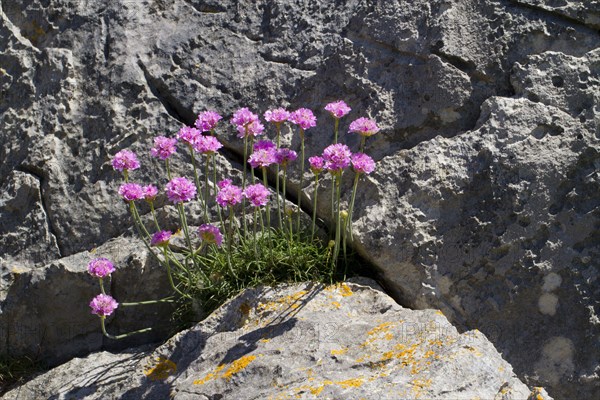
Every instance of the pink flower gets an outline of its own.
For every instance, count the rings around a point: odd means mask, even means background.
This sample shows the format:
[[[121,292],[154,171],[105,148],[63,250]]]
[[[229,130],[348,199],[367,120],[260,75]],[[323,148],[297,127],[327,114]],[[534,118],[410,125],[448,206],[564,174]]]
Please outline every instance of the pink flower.
[[[95,277],[99,278],[103,278],[110,275],[115,269],[114,265],[106,258],[95,258],[88,263],[87,268],[89,274]]]
[[[92,313],[102,317],[108,316],[112,314],[114,310],[119,306],[118,302],[114,298],[109,295],[103,294],[99,294],[91,300],[89,305],[92,309]]]
[[[226,207],[236,205],[242,201],[242,189],[230,183],[222,187],[219,191],[216,197],[217,203],[222,207]]]
[[[237,127],[238,133],[238,137],[242,138],[246,136],[250,137],[252,136],[254,137],[262,135],[264,132],[264,125],[260,121],[256,120],[251,122],[245,126],[239,125]]]
[[[202,241],[211,244],[215,244],[219,247],[221,246],[223,238],[219,228],[211,224],[202,224],[198,229],[198,233]]]
[[[316,175],[320,173],[324,168],[325,163],[323,158],[319,156],[313,156],[308,159],[310,166],[311,171]]]
[[[351,109],[343,100],[339,100],[328,104],[324,107],[325,110],[331,113],[331,115],[335,118],[341,118],[346,115],[351,111]]]
[[[201,132],[198,129],[186,126],[183,126],[179,131],[177,134],[177,139],[192,145],[198,140],[199,136],[201,136]]]
[[[123,196],[123,200],[130,201],[140,200],[144,198],[144,191],[141,185],[134,183],[126,183],[121,185],[118,191],[119,195]]]
[[[172,235],[173,234],[169,231],[163,230],[164,231],[159,231],[153,234],[152,238],[151,239],[151,246],[159,246],[157,247],[164,246],[162,247],[167,246]]]
[[[265,149],[257,150],[253,153],[249,157],[248,161],[252,168],[266,167],[272,164],[276,163],[275,150],[274,148],[270,149]]]
[[[288,162],[293,161],[297,158],[297,153],[294,151],[288,148],[281,148],[276,151],[275,155],[275,159],[278,164],[286,166]]]
[[[284,122],[288,120],[290,116],[290,112],[289,112],[283,108],[276,108],[278,109],[268,110],[264,113],[264,117],[266,121],[276,123],[280,123]]]
[[[177,139],[173,138],[168,138],[163,136],[159,136],[154,138],[154,146],[151,150],[151,155],[159,158],[162,160],[166,159],[176,152]]]
[[[134,170],[139,168],[140,164],[135,153],[129,150],[124,149],[116,153],[112,161],[112,165],[114,169],[119,171],[130,170]]]
[[[152,185],[148,185],[143,187],[144,199],[149,202],[154,200],[158,194],[158,189],[156,186]]]
[[[223,146],[216,137],[210,136],[199,136],[197,140],[193,146],[195,151],[204,154],[212,154],[216,153],[219,149],[223,147]]]
[[[255,207],[265,206],[267,204],[269,195],[269,191],[264,185],[260,184],[255,184],[253,185],[249,185],[245,190],[243,194],[249,200],[251,204]]]
[[[325,167],[328,171],[333,172],[341,172],[342,169],[346,168],[350,165],[351,161],[351,156],[352,154],[350,150],[346,145],[338,143],[328,146],[324,151],[322,156],[325,162]]]
[[[289,120],[293,123],[300,126],[301,128],[305,130],[316,126],[316,118],[311,110],[306,108],[301,108],[291,113]]]
[[[370,119],[362,117],[357,119],[350,124],[349,128],[349,132],[357,133],[362,136],[371,136],[378,132],[380,129],[374,121]]]
[[[220,189],[224,189],[223,188],[232,184],[232,181],[229,179],[225,179],[218,182],[217,185]]]
[[[168,182],[166,186],[166,190],[167,196],[170,201],[174,203],[180,203],[188,201],[194,198],[197,191],[196,187],[193,182],[184,177],[177,177]]]
[[[353,154],[351,160],[353,168],[356,173],[362,173],[369,174],[374,171],[375,167],[375,163],[371,157],[363,153],[357,153]]]
[[[254,144],[253,149],[254,151],[261,150],[266,150],[273,149],[277,146],[272,141],[268,140],[261,140],[259,141],[258,141]]]
[[[250,111],[248,108],[241,108],[236,111],[230,121],[232,124],[243,127],[247,126],[253,122],[258,121],[258,116]]]
[[[196,128],[203,132],[208,132],[214,129],[219,121],[222,119],[222,116],[217,113],[213,111],[204,111],[198,115],[198,117],[195,123]]]

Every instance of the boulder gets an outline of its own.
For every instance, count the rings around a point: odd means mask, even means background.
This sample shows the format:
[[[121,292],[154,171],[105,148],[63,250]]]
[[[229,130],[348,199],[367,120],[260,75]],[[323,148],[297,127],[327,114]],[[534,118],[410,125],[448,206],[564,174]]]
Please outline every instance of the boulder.
[[[415,311],[403,308],[368,280],[362,284],[346,283],[330,286],[304,284],[248,289],[218,309],[205,320],[192,328],[179,333],[153,351],[146,348],[115,353],[101,352],[68,362],[5,394],[4,399],[36,398],[121,399],[200,399],[223,398],[247,399],[270,398],[344,398],[511,399],[550,399],[539,387],[532,392],[516,377],[511,368],[482,333],[476,330],[460,334],[438,310]]]

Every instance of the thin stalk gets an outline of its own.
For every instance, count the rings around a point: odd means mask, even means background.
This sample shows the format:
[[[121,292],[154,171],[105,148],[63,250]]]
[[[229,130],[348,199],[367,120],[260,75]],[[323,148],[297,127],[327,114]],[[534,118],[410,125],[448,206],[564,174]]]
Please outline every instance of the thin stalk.
[[[280,201],[279,183],[280,167],[278,163],[276,166],[276,200],[277,204],[279,228],[283,230],[282,215]],[[277,147],[279,150],[280,144],[280,137],[281,123],[276,123],[277,135]]]
[[[246,186],[247,163],[248,153],[248,128],[246,125],[245,129],[244,142],[244,151],[243,166],[242,187],[242,191],[245,192]],[[242,215],[244,230],[244,234],[248,233],[247,232],[246,211],[246,200],[243,196],[242,203]]]
[[[311,238],[311,242],[313,241],[316,227],[316,222],[317,204],[317,200],[319,185],[319,173],[315,174],[315,189],[313,195],[313,210],[312,221]]]
[[[156,229],[159,231],[161,230],[159,225],[154,207],[153,203],[154,202],[150,201],[148,202],[150,206],[151,212]]]
[[[253,211],[253,244],[255,256],[258,260],[257,240],[256,233],[257,235],[257,208],[255,207]]]
[[[228,241],[228,250],[227,254],[228,260],[228,266],[231,273],[234,277],[236,279],[238,279],[236,274],[233,269],[232,262],[231,264],[231,259],[233,236],[233,222],[235,218],[233,208],[233,206],[229,206],[229,218]]]
[[[148,305],[162,303],[173,303],[174,301],[171,297],[155,300],[151,300],[135,302],[120,303],[120,306],[130,307],[133,306]]]
[[[337,144],[338,137],[339,123],[339,119],[334,117],[335,120],[334,125],[334,144]]]
[[[188,144],[188,148],[190,152],[192,163],[195,183],[197,189],[198,199],[201,205],[203,205],[204,209],[206,208],[206,207],[203,200],[202,192],[201,188],[197,171],[195,153],[193,148],[191,144],[189,142]],[[205,213],[205,222],[207,223],[209,222]]]
[[[171,180],[172,178],[170,168],[169,158],[165,159],[165,163],[168,179]]]
[[[183,203],[178,203],[177,206],[178,211],[180,219],[186,240],[190,253],[193,253],[194,250],[192,245],[191,240],[189,233],[189,228],[187,224],[187,220],[185,214]]]
[[[335,220],[336,222],[335,241],[333,258],[332,262],[337,266],[338,255],[339,257],[340,244],[341,226],[340,209],[341,187],[341,172],[335,176],[335,181],[336,203],[336,216]]]
[[[165,263],[167,271],[167,273],[170,285],[174,291],[178,293],[180,295],[187,298],[192,298],[188,294],[184,293],[178,289],[174,283],[170,266],[168,254],[166,247],[163,247],[163,254],[165,259]]]
[[[300,127],[301,149],[300,174],[300,184],[298,194],[298,205],[297,228],[297,232],[299,238],[300,236],[300,228],[301,214],[302,192],[303,187],[304,169],[305,150],[304,139],[304,130]]]
[[[100,288],[102,294],[106,294],[103,282],[103,278],[99,278],[99,282]]]
[[[359,173],[356,173],[353,185],[353,189],[351,197],[351,201],[349,206],[348,219],[348,235],[350,239],[351,243],[353,240],[352,222],[353,218],[353,211],[357,189],[357,187],[360,175]]]
[[[366,136],[362,135],[361,136],[360,148],[359,152],[362,153],[364,152],[364,149],[366,141]]]
[[[215,194],[215,198],[218,190],[217,179],[216,156],[216,154],[212,156],[213,172],[213,182]],[[220,224],[220,228],[224,230],[225,229],[222,215],[222,211],[220,206],[217,206],[218,213]]]
[[[283,164],[283,186],[282,190],[283,198],[283,213],[286,219],[288,219],[288,215],[286,209],[286,191],[287,171],[287,164]],[[290,237],[292,233],[290,230]]]
[[[152,328],[146,328],[124,334],[118,335],[113,335],[109,334],[106,330],[105,323],[105,318],[106,317],[102,316],[100,318],[101,322],[101,326],[102,332],[106,337],[110,339],[117,340],[125,338],[133,335],[147,332],[152,331]]]
[[[206,223],[209,223],[208,212],[208,201],[210,193],[209,192],[209,164],[211,155],[209,154],[207,157],[205,164],[205,170],[204,183],[205,187],[204,204],[204,216]]]
[[[344,274],[343,278],[344,282],[346,280],[347,270],[347,238],[346,229],[348,222],[348,215],[346,212],[346,216],[347,217],[343,218],[343,225],[341,231],[342,239],[342,243],[343,243],[342,247],[344,262]]]

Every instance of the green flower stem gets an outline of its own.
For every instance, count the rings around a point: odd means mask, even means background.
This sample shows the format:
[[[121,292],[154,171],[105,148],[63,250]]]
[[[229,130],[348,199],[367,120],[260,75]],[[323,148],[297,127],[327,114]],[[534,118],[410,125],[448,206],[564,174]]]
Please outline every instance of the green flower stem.
[[[165,260],[165,264],[170,285],[175,292],[176,292],[183,297],[185,297],[191,299],[191,296],[179,290],[174,283],[171,270],[168,253],[166,246],[164,247],[163,248],[163,255]]]
[[[234,277],[236,279],[238,279],[236,274],[233,269],[233,266],[231,262],[231,258],[233,241],[233,224],[235,217],[234,213],[233,206],[229,206],[229,218],[228,241],[228,252],[227,250],[228,265],[230,272]]]
[[[108,333],[107,333],[105,325],[105,318],[106,317],[102,316],[100,318],[101,322],[101,326],[102,332],[106,337],[110,339],[117,340],[125,338],[136,334],[145,333],[153,330],[151,329],[153,328],[146,328],[124,334],[118,335],[112,335]]]
[[[317,200],[319,185],[319,175],[317,172],[315,175],[315,189],[313,195],[313,210],[312,221],[311,238],[311,242],[313,241],[316,227],[316,222],[317,204]]]
[[[255,184],[255,177],[254,168],[252,167],[250,168],[251,174],[251,183],[254,184]],[[252,152],[253,151],[254,141],[254,136],[251,136],[249,142],[249,148]],[[247,159],[246,160],[247,162]]]
[[[342,246],[344,261],[344,273],[343,278],[344,282],[346,280],[347,270],[347,240],[346,229],[348,222],[348,217],[346,214],[346,216],[343,220],[343,225],[341,230],[342,240],[343,245]]]
[[[168,179],[171,180],[172,178],[170,168],[169,158],[165,159],[165,163]]]
[[[257,240],[256,233],[257,235],[257,208],[255,207],[253,211],[253,243],[255,256],[258,260]]]
[[[270,206],[268,202],[267,201],[266,208],[266,225],[270,233],[271,224],[270,219]],[[266,167],[262,167],[263,183],[263,184],[267,189],[269,188],[268,184],[267,175],[267,171]]]
[[[335,235],[335,177],[332,173],[331,176],[331,195],[330,204],[331,214],[330,219],[331,217],[330,228],[330,237],[331,239],[331,234]]]
[[[216,154],[212,156],[213,177],[213,182],[215,194],[215,198],[216,196],[218,191],[217,176],[216,155]],[[224,230],[225,229],[223,219],[221,208],[221,207],[217,205],[218,214],[220,223],[220,228]]]
[[[138,229],[139,234],[140,232],[140,237],[143,239],[149,238],[151,236],[142,221],[135,204],[134,201],[129,201],[130,209],[130,211],[134,220],[134,223]]]
[[[209,164],[211,155],[209,154],[207,157],[205,164],[205,174],[204,179],[205,177],[204,183],[205,187],[204,204],[204,216],[206,223],[209,223],[208,210],[208,201],[210,193],[209,190]]]
[[[366,141],[366,136],[362,135],[361,136],[360,148],[359,152],[362,153],[364,152],[364,149]]]
[[[243,166],[242,187],[242,191],[245,192],[246,186],[247,165],[248,153],[248,128],[246,125],[245,129],[244,142],[244,151]],[[242,215],[244,230],[244,234],[248,233],[247,229],[246,214],[246,200],[245,195],[242,199]]]
[[[356,173],[353,185],[353,189],[351,197],[351,201],[349,206],[348,219],[347,226],[348,224],[348,235],[352,243],[353,239],[352,223],[353,217],[353,211],[357,189],[357,187],[360,175],[359,173]]]
[[[300,127],[301,149],[300,172],[300,181],[298,195],[298,206],[297,227],[297,231],[298,237],[300,237],[300,233],[301,211],[303,182],[304,174],[305,147],[304,143],[305,139],[304,130]]]
[[[283,198],[283,213],[285,218],[289,220],[289,217],[286,211],[286,192],[287,172],[287,164],[283,164],[283,186],[282,190]],[[292,234],[290,230],[290,238]],[[291,225],[290,223],[290,227],[291,229]]]
[[[335,122],[334,123],[334,144],[337,144],[338,137],[339,125],[339,119],[334,117]]]
[[[106,294],[103,282],[103,278],[98,278],[99,280],[100,289],[102,294]]]
[[[124,179],[125,183],[128,183],[129,181],[128,170],[126,169],[123,170]]]
[[[161,230],[159,225],[154,207],[153,203],[152,201],[148,201],[148,202],[150,206],[151,212],[156,229],[159,231]]]
[[[181,223],[188,246],[190,253],[193,253],[194,251],[189,233],[189,228],[187,222],[187,220],[185,214],[184,206],[182,202],[181,202],[177,204],[177,208],[180,218]]]
[[[276,200],[277,204],[279,228],[283,230],[282,215],[280,201],[279,183],[280,167],[278,163],[276,166]],[[280,146],[280,139],[281,123],[276,123],[277,135],[277,148],[281,147]]]
[[[337,265],[337,260],[339,255],[340,245],[341,226],[340,209],[341,187],[341,170],[335,177],[336,206],[336,219],[335,217],[336,224],[335,239],[334,252],[332,261],[334,264],[334,266]]]
[[[156,300],[152,300],[135,302],[120,303],[119,305],[121,306],[128,307],[144,305],[158,304],[161,303],[173,303],[174,301],[171,297],[167,297],[165,298]]]
[[[188,144],[188,148],[190,152],[192,162],[195,184],[196,184],[198,199],[203,208],[206,209],[206,207],[205,203],[203,199],[202,192],[201,188],[197,171],[195,153],[193,148],[191,144],[189,142]],[[206,211],[205,213],[205,222],[207,223],[209,222],[207,218]]]

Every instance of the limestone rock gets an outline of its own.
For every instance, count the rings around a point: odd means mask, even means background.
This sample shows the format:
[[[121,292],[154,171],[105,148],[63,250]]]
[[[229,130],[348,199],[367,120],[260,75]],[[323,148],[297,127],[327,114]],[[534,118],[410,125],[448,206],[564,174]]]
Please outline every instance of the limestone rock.
[[[247,290],[217,310],[208,318],[191,329],[181,332],[153,351],[126,352],[115,354],[104,352],[93,354],[83,359],[75,359],[6,394],[5,399],[55,396],[58,400],[74,397],[80,399],[165,399],[231,398],[242,399],[275,398],[391,398],[470,399],[474,397],[492,399],[527,399],[531,394],[481,332],[471,331],[459,334],[441,312],[433,310],[415,311],[403,308],[378,289],[353,283],[344,283],[336,286],[305,284]]]

